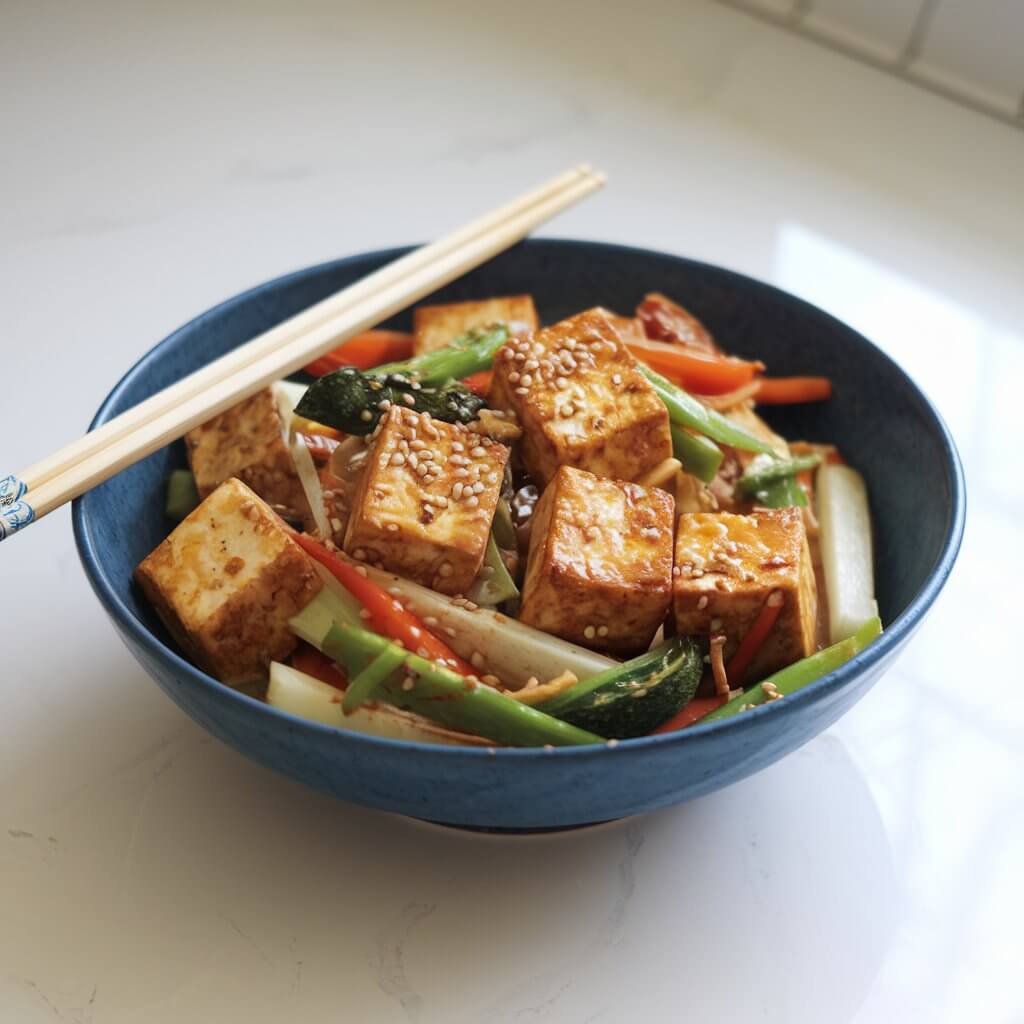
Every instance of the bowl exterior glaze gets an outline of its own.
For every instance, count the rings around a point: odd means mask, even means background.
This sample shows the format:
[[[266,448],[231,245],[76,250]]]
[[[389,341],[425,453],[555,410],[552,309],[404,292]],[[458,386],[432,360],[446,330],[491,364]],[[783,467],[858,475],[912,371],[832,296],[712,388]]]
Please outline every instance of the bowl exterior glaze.
[[[439,302],[529,290],[545,323],[598,304],[628,313],[646,291],[662,290],[693,310],[731,352],[764,359],[773,374],[829,374],[837,384],[829,403],[770,411],[771,423],[788,436],[835,442],[867,478],[875,526],[877,590],[886,631],[881,640],[848,664],[800,693],[727,721],[607,747],[541,750],[451,748],[376,739],[296,719],[218,683],[182,658],[130,579],[134,567],[170,530],[162,512],[166,475],[185,460],[180,443],[156,453],[74,502],[75,537],[87,576],[123,641],[162,689],[201,726],[243,754],[304,783],[355,803],[451,824],[510,829],[559,827],[625,816],[698,797],[764,768],[828,727],[869,689],[905,645],[947,579],[960,545],[965,509],[963,477],[955,447],[939,415],[903,371],[866,339],[822,311],[780,290],[721,268],[656,252],[598,243],[546,240],[524,242],[436,294]],[[278,278],[217,306],[175,332],[137,363],[106,398],[93,423],[94,427],[237,345],[406,251],[390,250],[343,259]],[[408,329],[408,312],[387,325]]]

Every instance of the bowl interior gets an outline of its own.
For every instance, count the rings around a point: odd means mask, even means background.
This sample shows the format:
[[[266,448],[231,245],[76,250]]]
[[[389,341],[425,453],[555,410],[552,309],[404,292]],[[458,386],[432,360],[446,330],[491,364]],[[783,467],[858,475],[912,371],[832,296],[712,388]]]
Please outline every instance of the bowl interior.
[[[777,289],[723,269],[661,253],[597,243],[531,239],[436,293],[433,299],[451,301],[514,292],[532,292],[544,323],[597,304],[628,314],[647,291],[662,291],[693,310],[729,352],[763,359],[772,375],[819,374],[832,377],[836,389],[831,402],[767,410],[766,417],[786,437],[835,443],[868,480],[875,530],[877,595],[888,636],[833,678],[834,689],[853,684],[870,662],[875,677],[935,598],[955,558],[963,522],[962,482],[956,453],[940,418],[905,374],[870,342],[824,312]],[[315,785],[367,803],[447,821],[496,826],[555,825],[604,819],[697,795],[767,764],[826,726],[867,687],[850,696],[804,694],[749,715],[735,727],[705,726],[680,735],[626,743],[664,756],[667,739],[690,759],[680,770],[700,775],[652,787],[605,779],[602,799],[561,794],[547,807],[525,788],[521,799],[489,799],[479,786],[459,797],[455,776],[447,800],[430,796],[411,806],[399,793],[367,792],[373,757],[396,744],[352,739],[365,753],[364,766],[339,781],[325,778],[337,757],[336,733],[326,739],[311,726],[297,753],[273,729],[273,712],[225,689],[150,642],[154,636],[173,650],[161,623],[130,581],[133,567],[170,532],[163,511],[166,475],[184,462],[183,445],[177,443],[140,462],[77,501],[73,518],[86,572],[121,633],[165,689],[200,721],[242,750]],[[219,305],[171,335],[131,369],[103,403],[94,423],[103,422],[287,317],[405,252],[391,249],[344,259],[284,276]],[[779,723],[760,748],[742,739],[764,716]],[[499,778],[501,757],[489,759],[490,780],[527,787],[530,772]],[[438,765],[470,752],[446,749],[421,756]],[[409,312],[394,317],[387,326],[410,328]],[[235,721],[234,733],[217,727],[217,714]],[[315,771],[308,765],[322,743],[324,761]],[[392,760],[398,779],[406,765]],[[716,776],[716,758],[729,767]],[[592,756],[573,752],[591,767]]]

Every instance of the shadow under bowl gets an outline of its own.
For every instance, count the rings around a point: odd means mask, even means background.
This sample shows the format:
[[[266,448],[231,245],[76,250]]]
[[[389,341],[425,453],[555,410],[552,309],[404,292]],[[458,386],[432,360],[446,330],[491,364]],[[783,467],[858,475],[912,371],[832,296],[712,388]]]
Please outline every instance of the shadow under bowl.
[[[830,402],[769,410],[767,419],[787,437],[834,442],[867,479],[874,521],[877,595],[886,633],[857,658],[795,695],[726,721],[607,746],[547,750],[454,748],[378,739],[298,719],[218,683],[182,657],[132,581],[133,568],[170,530],[163,513],[166,475],[184,462],[183,445],[172,444],[76,500],[72,516],[78,550],[89,581],[123,640],[151,677],[187,714],[219,739],[262,764],[344,800],[437,822],[491,829],[549,829],[623,817],[698,797],[764,768],[830,726],[870,688],[906,644],[946,581],[959,549],[965,516],[964,478],[953,442],[937,411],[899,367],[865,338],[824,312],[776,288],[719,267],[647,250],[600,243],[544,239],[523,242],[440,291],[432,299],[445,302],[511,293],[532,292],[543,322],[551,322],[596,304],[628,313],[647,291],[663,291],[694,311],[731,353],[765,360],[772,374],[826,374],[837,383]],[[224,302],[173,333],[139,361],[106,397],[91,426],[97,426],[279,322],[408,251],[397,249],[352,256],[280,277]],[[408,330],[411,316],[406,311],[385,325]]]

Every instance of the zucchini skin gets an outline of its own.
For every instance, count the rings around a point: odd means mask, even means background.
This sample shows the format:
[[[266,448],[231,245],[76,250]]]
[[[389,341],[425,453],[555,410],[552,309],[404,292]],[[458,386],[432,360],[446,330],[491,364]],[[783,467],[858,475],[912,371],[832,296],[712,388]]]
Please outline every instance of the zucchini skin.
[[[610,738],[625,739],[647,735],[693,698],[703,672],[703,659],[697,643],[690,637],[677,637],[634,659],[575,685],[552,699],[537,705],[537,709],[585,730]]]

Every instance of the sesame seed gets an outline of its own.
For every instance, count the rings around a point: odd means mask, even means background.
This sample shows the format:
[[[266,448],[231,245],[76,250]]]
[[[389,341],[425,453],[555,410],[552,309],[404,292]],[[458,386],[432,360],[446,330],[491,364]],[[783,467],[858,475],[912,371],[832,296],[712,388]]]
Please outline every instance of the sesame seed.
[[[330,525],[335,533],[339,533],[342,528],[342,524],[340,519],[336,517],[332,517],[330,521]]]
[[[528,387],[532,386],[533,382],[533,378],[531,374],[524,374],[521,378],[520,382],[523,387]]]
[[[451,627],[444,627],[443,631],[448,637],[453,638],[457,635],[456,630]]]
[[[429,653],[425,647],[421,646],[422,647],[417,648],[416,654],[422,658],[429,658]]]
[[[704,570],[699,568],[692,569],[690,574],[691,578],[702,578],[704,575]]]
[[[464,467],[458,467],[453,471],[453,475],[457,478],[465,478],[469,476],[469,470]]]
[[[681,570],[679,566],[673,566],[672,573],[673,577],[679,577],[681,573]]]
[[[365,549],[360,548],[356,548],[352,554],[354,558],[361,561],[366,560],[367,554]]]
[[[360,417],[363,422],[369,422],[373,419],[373,415],[368,409],[364,409],[360,414]]]
[[[416,380],[411,380],[410,385],[411,389],[415,391],[421,390],[422,385]]]
[[[782,605],[784,601],[784,594],[780,591],[773,591],[766,600],[766,605],[773,607],[777,607]]]
[[[560,376],[556,378],[555,384],[557,389],[562,390],[568,387],[568,380],[564,376]]]
[[[415,682],[412,677],[406,677],[403,681],[401,685],[402,690],[407,692],[412,690],[414,688]]]
[[[589,625],[584,628],[583,634],[586,639],[593,639],[596,635],[597,632],[595,627],[593,625]]]
[[[453,485],[452,494],[452,498],[457,501],[461,498],[464,486],[461,482],[457,482]]]
[[[436,617],[432,616],[426,616],[423,620],[424,625],[428,627],[434,627],[438,625],[438,621]]]
[[[472,488],[474,494],[480,494],[484,492],[485,488],[485,484],[479,481],[472,485],[474,486]]]
[[[514,392],[519,395],[526,395],[529,393],[529,389],[525,387],[517,387]]]
[[[482,669],[486,663],[482,654],[478,651],[474,651],[470,658],[470,662],[475,668]]]
[[[479,499],[476,494],[472,494],[467,500],[466,503],[468,507],[473,508],[477,507],[479,503]]]
[[[406,461],[406,457],[400,452],[395,452],[391,457],[390,461],[393,466],[402,466]]]
[[[386,412],[390,408],[392,403],[387,399],[383,399],[378,403],[377,408],[382,412]]]
[[[706,608],[708,604],[708,595],[702,595],[698,601],[697,606],[698,610],[702,610]]]
[[[364,577],[368,576],[367,570],[365,566],[356,566],[354,570]]]
[[[413,450],[418,452],[424,450],[426,447],[426,443],[418,438],[409,442],[409,447]]]
[[[519,372],[513,371],[508,374],[508,379],[510,383],[514,385],[519,383],[521,378]]]
[[[441,563],[438,569],[439,576],[446,578],[451,576],[454,572],[453,566],[448,562],[446,561]]]
[[[561,407],[560,411],[560,415],[564,418],[571,418],[574,414],[574,409],[572,404],[566,404]]]
[[[465,449],[464,445],[461,442],[455,441],[451,443],[452,452],[462,453]]]
[[[371,619],[371,613],[366,609],[364,608],[359,610],[359,617],[365,621]]]
[[[600,535],[600,531],[598,527],[594,525],[586,527],[585,535],[588,540],[596,540]]]
[[[609,628],[605,625],[601,625],[597,631],[599,637],[607,637],[609,633]]]
[[[428,471],[428,465],[420,463],[416,468],[416,472],[418,476],[422,477],[426,475]]]
[[[485,674],[481,680],[484,684],[492,687],[496,687],[500,685],[500,679],[492,674]]]
[[[641,698],[647,695],[648,691],[646,688],[641,687],[634,691],[631,695],[634,698]]]

